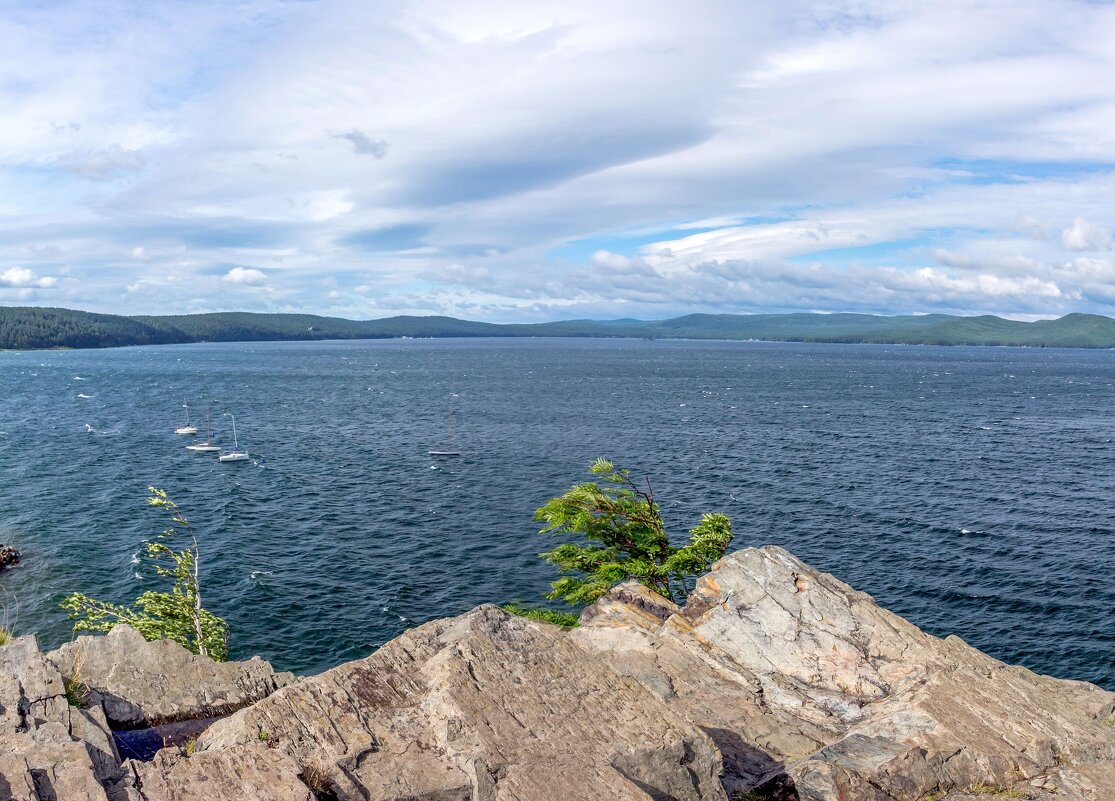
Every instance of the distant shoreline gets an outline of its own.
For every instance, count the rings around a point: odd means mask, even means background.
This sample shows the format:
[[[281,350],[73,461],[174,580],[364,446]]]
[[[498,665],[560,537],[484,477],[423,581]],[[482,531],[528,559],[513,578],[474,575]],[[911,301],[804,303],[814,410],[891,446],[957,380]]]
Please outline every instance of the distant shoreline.
[[[657,321],[627,319],[606,321],[578,320],[541,323],[485,323],[440,316],[404,316],[362,321],[306,315],[233,312],[172,316],[119,316],[43,307],[0,307],[0,350],[25,351],[61,349],[80,349],[210,342],[333,341],[396,339],[439,339],[553,337],[613,339],[736,341],[845,344],[973,346],[1115,349],[1115,320],[1106,316],[1074,313],[1060,318],[1027,323],[990,316],[964,317],[938,314],[894,316],[795,313],[787,314],[721,315],[697,314]]]

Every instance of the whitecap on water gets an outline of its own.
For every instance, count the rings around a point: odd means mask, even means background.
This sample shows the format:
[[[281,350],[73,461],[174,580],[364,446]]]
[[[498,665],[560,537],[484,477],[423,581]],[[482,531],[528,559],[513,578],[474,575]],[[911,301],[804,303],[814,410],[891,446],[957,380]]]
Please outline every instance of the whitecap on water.
[[[81,393],[80,393],[76,396],[79,398],[85,399],[89,399],[93,397],[93,396]]]

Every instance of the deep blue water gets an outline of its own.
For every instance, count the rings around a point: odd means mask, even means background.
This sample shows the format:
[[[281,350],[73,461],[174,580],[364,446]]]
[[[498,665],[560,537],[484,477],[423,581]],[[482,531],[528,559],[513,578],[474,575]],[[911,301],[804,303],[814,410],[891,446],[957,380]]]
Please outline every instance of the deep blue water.
[[[49,647],[70,637],[58,600],[71,590],[126,603],[147,585],[132,557],[165,520],[143,502],[148,484],[166,488],[202,534],[205,602],[231,623],[233,659],[259,654],[285,669],[312,672],[364,655],[410,626],[490,601],[535,600],[546,588],[552,569],[535,556],[550,543],[538,534],[532,510],[585,475],[586,464],[601,454],[652,478],[668,524],[682,537],[703,511],[722,510],[733,517],[739,545],[777,543],[862,590],[933,634],[956,634],[996,657],[1053,675],[1115,685],[1115,351],[612,340],[500,339],[186,345],[92,351],[0,353],[0,539],[24,551],[25,564],[0,576],[0,597],[18,632],[36,631]],[[233,412],[253,462],[228,465],[184,449],[187,440],[174,434],[184,398],[200,413],[211,403],[219,441],[230,441],[226,411]],[[425,451],[443,445],[450,410],[462,459],[435,461]]]

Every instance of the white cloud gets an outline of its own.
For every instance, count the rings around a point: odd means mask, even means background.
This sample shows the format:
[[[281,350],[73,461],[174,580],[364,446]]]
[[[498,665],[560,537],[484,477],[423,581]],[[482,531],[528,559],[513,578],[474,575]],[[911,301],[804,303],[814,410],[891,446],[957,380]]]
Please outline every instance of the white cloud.
[[[266,280],[266,274],[260,270],[255,268],[233,267],[222,277],[222,281],[229,283],[252,286],[262,286]]]
[[[16,288],[51,288],[57,286],[57,279],[50,276],[40,277],[30,269],[19,267],[12,267],[0,274],[0,285]]]
[[[1085,221],[1108,219],[1115,202],[1114,6],[1070,0],[1029,0],[1016,4],[759,2],[646,5],[635,0],[520,3],[400,0],[391,14],[356,0],[309,4],[262,0],[206,5],[206,14],[187,14],[176,4],[117,5],[78,0],[59,6],[18,0],[0,23],[0,108],[0,259],[40,276],[66,276],[65,291],[84,308],[142,313],[224,307],[230,284],[267,287],[237,299],[252,308],[334,309],[341,290],[354,313],[418,310],[515,317],[775,308],[994,311],[1017,314],[1080,310],[1115,312],[1103,261],[1066,258],[1110,249],[1110,232]],[[187,292],[138,291],[171,274]]]
[[[1063,229],[1061,237],[1062,243],[1066,249],[1077,251],[1096,250],[1109,250],[1112,246],[1112,239],[1110,233],[1082,218],[1076,217],[1071,228]]]

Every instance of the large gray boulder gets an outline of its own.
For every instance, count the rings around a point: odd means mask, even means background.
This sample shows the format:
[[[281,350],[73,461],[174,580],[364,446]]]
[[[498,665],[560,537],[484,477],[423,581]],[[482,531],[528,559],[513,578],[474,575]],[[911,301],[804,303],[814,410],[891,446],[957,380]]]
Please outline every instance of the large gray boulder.
[[[115,626],[107,636],[82,636],[50,653],[48,658],[63,676],[87,689],[87,704],[102,708],[113,729],[131,729],[159,725],[164,723],[224,716],[261,699],[295,680],[290,673],[276,673],[269,663],[257,657],[247,661],[219,663],[192,653],[179,644],[169,640],[147,641],[134,629],[124,624]]]
[[[570,639],[644,685],[681,716],[704,728],[717,742],[725,759],[724,783],[730,792],[811,801],[906,801],[974,789],[1012,791],[1032,798],[1115,798],[1115,695],[1085,683],[1057,680],[998,662],[952,636],[943,640],[928,635],[831,576],[815,570],[778,547],[737,551],[716,564],[681,610],[635,584],[622,585],[585,613]]]

